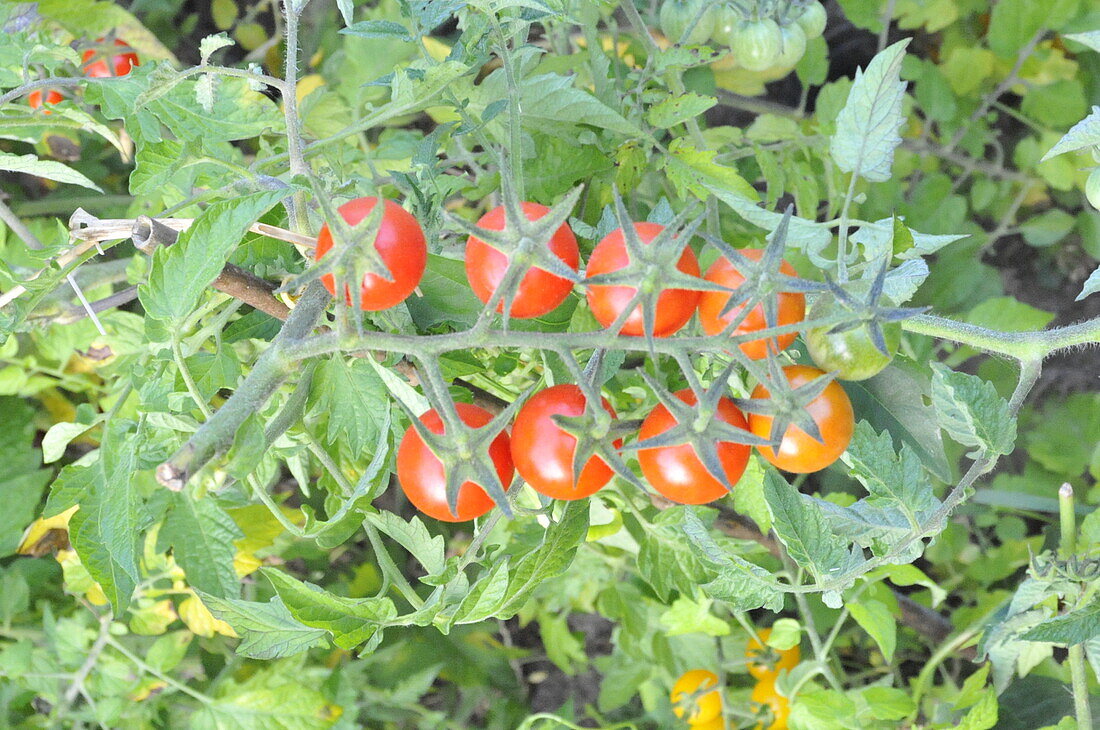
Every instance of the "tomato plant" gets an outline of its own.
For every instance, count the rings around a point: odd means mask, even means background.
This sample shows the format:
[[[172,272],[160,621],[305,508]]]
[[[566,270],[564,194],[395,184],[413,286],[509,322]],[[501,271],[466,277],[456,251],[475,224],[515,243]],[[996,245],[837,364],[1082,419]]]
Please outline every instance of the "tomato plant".
[[[673,334],[687,324],[695,312],[699,299],[699,291],[675,288],[660,292],[656,303],[652,328],[654,336],[663,337]],[[590,284],[587,289],[587,300],[593,315],[605,327],[612,327],[627,311],[639,291],[634,287]],[[596,246],[588,260],[586,274],[589,278],[618,271],[632,263],[627,248],[623,229],[619,228],[604,237]],[[621,334],[632,336],[642,336],[646,330],[644,310],[640,305],[634,305],[626,315],[620,330]],[[686,246],[675,265],[679,271],[690,276],[699,276],[700,272],[694,252]],[[634,230],[643,245],[648,245],[664,230],[664,226],[654,223],[633,223]]]
[[[834,381],[827,384],[822,392],[805,405],[804,411],[817,427],[820,439],[810,435],[797,425],[790,425],[783,433],[777,450],[767,446],[759,447],[760,454],[773,465],[785,471],[797,473],[809,473],[821,470],[835,462],[846,449],[854,433],[854,414],[850,400],[840,384]],[[794,389],[805,386],[826,375],[823,371],[809,366],[794,365],[783,368],[782,373],[787,385]],[[778,434],[772,434],[774,416],[751,412],[749,418],[750,431],[763,438],[779,438]],[[772,396],[766,384],[762,383],[753,388],[753,399],[767,399]]]
[[[60,92],[53,90],[46,90],[45,92],[41,91],[34,91],[27,96],[28,105],[33,109],[37,109],[43,106],[43,104],[49,105],[53,105],[62,101],[64,97]],[[44,113],[51,113],[48,109]]]
[[[391,281],[370,272],[363,275],[360,288],[359,305],[362,310],[377,311],[392,308],[411,295],[421,280],[427,262],[427,251],[423,231],[414,217],[393,201],[383,200],[384,211],[374,239],[373,247],[390,273]],[[348,225],[356,226],[368,216],[379,200],[373,196],[352,200],[339,207],[338,212]],[[315,257],[318,261],[333,248],[333,235],[326,223],[318,233]],[[336,292],[335,275],[327,274],[321,280],[332,295]],[[349,304],[351,297],[350,287],[346,289]]]
[[[541,390],[526,401],[516,416],[511,435],[511,455],[519,474],[539,493],[554,499],[569,500],[579,499],[592,495],[608,483],[612,476],[612,469],[598,456],[592,456],[585,462],[578,479],[574,472],[574,458],[577,440],[554,421],[554,416],[575,417],[585,415],[586,397],[576,385],[560,384]],[[604,398],[601,404],[612,419],[616,415],[609,402]]]
[[[728,488],[708,470],[691,444],[678,444],[640,449],[638,453],[640,467],[648,482],[665,497],[680,504],[707,504],[727,494]],[[719,442],[715,448],[726,482],[730,485],[736,485],[745,469],[751,448],[743,443]],[[638,435],[640,441],[656,438],[677,424],[677,420],[664,404],[658,404],[644,420]],[[743,414],[728,397],[718,400],[717,418],[738,429],[747,429],[748,424]],[[675,397],[689,405],[696,405],[697,397],[691,389],[675,392]]]
[[[699,318],[705,332],[710,335],[727,334],[733,336],[749,334],[769,327],[795,324],[803,320],[805,313],[805,296],[798,292],[779,292],[776,297],[776,319],[774,323],[768,323],[764,304],[760,303],[751,308],[747,314],[743,314],[744,305],[729,307],[731,294],[721,291],[704,291],[699,300]],[[736,290],[744,284],[745,278],[729,258],[721,257],[714,262],[706,272],[705,280],[729,289]],[[798,334],[792,332],[772,338],[763,338],[742,343],[738,346],[746,356],[753,359],[763,359],[770,351],[777,352],[791,346]],[[742,249],[739,253],[754,261],[759,261],[763,255],[763,249]],[[784,260],[780,267],[780,273],[794,277],[796,273],[792,266]]]
[[[695,669],[682,674],[673,685],[670,696],[676,716],[687,720],[693,725],[701,725],[712,721],[720,716],[722,711],[722,701],[717,675],[709,670]]]
[[[494,506],[494,502],[477,483],[466,482],[461,485],[454,512],[449,505],[446,490],[446,475],[442,464],[412,425],[405,432],[397,453],[397,479],[405,495],[418,510],[437,520],[448,522],[465,522],[484,515]],[[489,453],[501,482],[507,487],[514,472],[508,434],[500,433],[491,443]],[[471,404],[457,403],[454,407],[463,424],[475,428],[485,426],[493,418],[489,412]],[[445,433],[443,420],[434,409],[420,416],[420,420],[429,431],[440,434]]]
[[[545,315],[561,304],[573,289],[571,281],[536,267],[529,267],[519,281],[518,288],[509,311],[510,316],[516,318],[532,318]],[[465,267],[470,286],[483,303],[488,303],[505,277],[509,264],[509,257],[477,237],[471,235],[466,244]],[[579,252],[576,238],[567,224],[562,224],[553,234],[547,245],[552,253],[571,269],[576,270],[579,264]],[[505,208],[498,205],[479,219],[477,227],[500,232],[505,229]],[[549,212],[549,208],[535,203],[523,202],[522,211],[529,220],[537,220]],[[497,305],[497,312],[503,312],[504,304],[502,299]]]
[[[751,701],[759,706],[760,710],[765,713],[766,718],[756,726],[759,730],[786,730],[788,726],[788,719],[790,712],[790,704],[787,698],[779,694],[773,681],[763,680],[757,683],[753,689],[751,696]]]

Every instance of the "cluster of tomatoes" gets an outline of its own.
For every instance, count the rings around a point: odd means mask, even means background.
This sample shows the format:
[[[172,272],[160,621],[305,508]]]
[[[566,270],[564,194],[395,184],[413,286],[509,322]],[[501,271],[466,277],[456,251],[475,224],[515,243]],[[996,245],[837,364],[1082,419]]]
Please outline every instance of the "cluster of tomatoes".
[[[757,730],[786,730],[790,710],[789,700],[777,691],[775,683],[781,670],[791,671],[800,661],[800,651],[797,645],[785,650],[777,650],[766,645],[771,629],[760,629],[748,643],[746,653],[746,662],[749,673],[756,681],[750,697],[753,714],[765,716],[756,726]],[[674,715],[686,720],[692,730],[723,730],[727,727],[723,711],[723,703],[718,676],[710,670],[696,669],[684,673],[674,684],[670,694]]]
[[[120,77],[129,74],[133,67],[140,65],[137,55],[125,41],[115,38],[112,45],[126,50],[113,54],[104,51],[102,47],[108,43],[102,36],[94,42],[93,46],[85,49],[82,55],[82,71],[88,78],[101,78]],[[27,95],[27,103],[33,109],[38,109],[44,105],[51,106],[61,102],[64,98],[62,93],[54,89],[34,91]],[[45,113],[51,113],[47,109]]]
[[[766,82],[787,76],[804,54],[808,40],[821,36],[826,24],[826,10],[817,0],[775,4],[777,11],[782,5],[782,11],[769,15],[761,14],[745,17],[741,8],[727,3],[715,3],[710,0],[664,0],[658,16],[661,30],[671,41],[698,44],[710,42],[715,47],[729,49],[729,54],[713,65],[714,70],[742,69],[766,75]]]
[[[572,500],[588,497],[610,482],[614,470],[598,455],[592,454],[575,477],[573,467],[578,438],[558,424],[586,414],[587,398],[579,386],[561,383],[534,394],[519,408],[510,435],[502,430],[488,449],[501,483],[507,488],[515,471],[537,492],[553,499]],[[834,462],[846,449],[854,429],[853,408],[842,386],[833,380],[803,407],[819,431],[817,439],[792,423],[780,438],[771,438],[774,416],[756,412],[745,415],[728,396],[717,400],[716,418],[737,429],[779,446],[759,445],[760,456],[782,470],[798,473],[817,472]],[[761,303],[739,318],[744,305],[726,308],[732,292],[746,282],[736,265],[723,256],[710,267],[703,278],[721,290],[664,289],[657,297],[652,333],[660,338],[677,332],[697,313],[708,335],[749,335],[768,326]],[[743,474],[752,448],[746,443],[720,441],[716,448],[725,484],[708,470],[691,444],[681,443],[638,449],[638,462],[646,481],[667,498],[682,504],[705,504],[724,496]],[[386,200],[373,245],[392,279],[367,272],[361,281],[359,306],[366,310],[388,309],[408,297],[420,283],[427,257],[424,234],[414,217],[394,202]],[[480,486],[467,480],[460,488],[455,513],[447,505],[445,468],[412,425],[399,445],[397,478],[411,502],[424,513],[443,521],[466,521],[484,515],[495,504]],[[571,281],[532,265],[524,273],[509,309],[512,318],[538,317],[558,307],[573,289]],[[637,292],[632,286],[589,284],[586,293],[591,312],[606,328],[621,320],[621,335],[644,335],[642,306],[627,314]],[[467,241],[466,266],[472,291],[484,302],[490,302],[506,275],[509,256],[473,235]],[[847,369],[864,378],[872,369],[855,343],[854,329],[836,333],[826,329],[806,335],[818,363],[832,372]],[[587,278],[622,270],[631,263],[621,227],[604,237],[593,250],[585,272]],[[564,265],[576,272],[580,263],[576,237],[564,222],[546,244]],[[645,417],[638,434],[639,441],[655,439],[678,425],[678,419],[660,403]],[[777,325],[797,324],[805,318],[805,298],[800,292],[778,292]],[[790,346],[796,335],[791,333],[738,344],[746,357],[759,360]],[[827,375],[825,369],[792,364],[781,370],[791,391]],[[365,219],[379,202],[375,197],[356,199],[338,208],[341,216],[352,227]],[[475,405],[456,404],[459,420],[475,430],[492,420],[491,413]],[[477,226],[484,231],[504,231],[506,215],[500,206],[483,216]],[[684,247],[677,266],[681,273],[698,278],[701,271],[691,247]],[[656,223],[634,223],[638,239],[647,247],[664,229]],[[445,433],[444,420],[432,409],[419,419],[431,433]],[[316,257],[321,260],[334,244],[327,223],[319,233]],[[526,202],[522,209],[528,220],[537,220],[550,211],[544,206]],[[696,393],[689,388],[674,394],[685,404],[696,407]],[[763,382],[750,395],[759,402],[773,397]],[[760,260],[761,250],[742,249],[747,261]],[[335,275],[326,273],[321,280],[335,294]],[[780,272],[793,277],[796,271],[784,261]],[[605,399],[601,405],[613,420],[615,412]]]

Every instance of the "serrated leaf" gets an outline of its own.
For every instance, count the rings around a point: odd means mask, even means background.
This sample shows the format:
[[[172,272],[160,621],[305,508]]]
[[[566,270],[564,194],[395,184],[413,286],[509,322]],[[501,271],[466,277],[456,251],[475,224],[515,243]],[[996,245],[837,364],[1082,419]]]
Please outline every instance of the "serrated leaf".
[[[230,625],[241,639],[235,651],[240,655],[265,660],[295,655],[315,646],[325,645],[325,630],[306,626],[294,618],[278,596],[273,597],[266,603],[216,597],[199,592],[201,599],[214,616]]]
[[[676,187],[681,196],[689,195],[705,200],[710,190],[722,190],[729,196],[734,196],[740,200],[754,201],[756,197],[755,189],[734,169],[715,162],[716,150],[699,150],[687,141],[682,139],[676,139],[669,146],[669,155],[664,158],[663,163],[668,178]]]
[[[532,590],[541,583],[564,572],[572,562],[578,548],[584,541],[589,525],[589,509],[585,500],[576,500],[568,503],[559,521],[551,525],[546,531],[538,548],[513,563],[508,589],[507,598],[497,612],[497,618],[509,618],[517,612],[529,598]]]
[[[357,22],[339,31],[341,33],[371,39],[395,39],[412,42],[413,38],[406,27],[393,21],[371,19]]]
[[[432,536],[418,516],[414,516],[407,522],[394,513],[384,511],[366,515],[365,519],[404,548],[424,567],[429,577],[441,574],[446,567],[445,542],[441,535]]]
[[[311,583],[300,581],[283,572],[263,567],[262,572],[269,580],[293,617],[305,625],[326,630],[331,633],[335,644],[344,649],[350,649],[366,642],[371,642],[367,647],[372,648],[380,637],[380,632],[397,614],[396,608],[389,598],[352,599],[334,595]]]
[[[1100,635],[1100,604],[1094,601],[1092,605],[1045,621],[1022,634],[1021,638],[1031,641],[1055,643],[1069,646],[1086,642]]]
[[[284,190],[257,193],[211,204],[188,229],[181,233],[176,243],[166,248],[160,248],[154,253],[148,281],[139,287],[139,297],[148,316],[169,323],[182,321],[194,308],[204,290],[220,273],[230,254],[253,223],[288,193]]]
[[[390,407],[385,387],[375,370],[362,359],[333,356],[321,362],[315,371],[310,389],[309,410],[324,417],[326,426],[326,441],[331,444],[344,443],[353,453],[361,453],[377,441],[379,430]]]
[[[0,464],[5,465],[0,473],[0,494],[4,495],[4,519],[0,521],[0,559],[12,554],[20,544],[24,530],[34,519],[43,491],[51,476],[51,471],[40,468],[42,463],[39,452],[34,446],[36,430],[34,423],[35,412],[25,402],[13,397],[0,397],[0,413],[5,414],[0,420]]]
[[[895,453],[891,435],[885,432],[879,434],[865,421],[860,421],[848,449],[841,457],[851,469],[850,474],[860,481],[868,490],[867,503],[871,506],[897,509],[907,516],[910,525],[915,528],[922,522],[927,512],[938,506],[939,502],[935,497],[931,483],[918,456],[907,444],[903,444],[899,453]]]
[[[1094,106],[1090,115],[1072,127],[1039,161],[1043,162],[1061,154],[1100,144],[1100,106]]]
[[[886,605],[880,601],[868,599],[846,604],[852,616],[856,621],[875,641],[887,662],[892,661],[894,651],[896,647],[897,621]]]
[[[805,568],[820,581],[848,571],[859,562],[859,556],[852,552],[845,541],[832,532],[823,511],[812,499],[801,494],[773,470],[769,470],[764,479],[764,491],[773,519],[773,531],[785,546],[789,555],[796,563]]]
[[[700,559],[713,566],[718,571],[718,577],[701,587],[706,595],[725,602],[735,611],[746,611],[764,607],[772,611],[779,611],[783,608],[784,596],[781,587],[772,574],[766,570],[730,552],[723,550],[709,533],[706,527],[694,511],[684,510],[681,519],[684,535],[697,552]]]
[[[647,114],[647,119],[651,125],[659,128],[666,129],[685,122],[698,116],[717,104],[717,100],[713,97],[705,96],[692,92],[688,92],[680,95],[671,96],[651,106]]]
[[[174,495],[173,504],[161,529],[160,538],[172,547],[174,557],[186,574],[188,584],[208,594],[221,598],[232,598],[239,595],[240,586],[233,564],[236,548],[233,542],[244,536],[234,521],[211,496],[198,500],[183,491]]]
[[[997,392],[993,384],[972,375],[952,371],[941,363],[932,363],[933,375],[931,397],[940,426],[956,441],[962,445],[975,448],[985,455],[1001,455],[1012,453],[1016,436],[1016,424],[1010,412],[1008,404]]]
[[[1075,299],[1075,301],[1080,301],[1086,297],[1100,290],[1100,266],[1092,272],[1092,273],[1084,283],[1081,292]]]
[[[101,188],[83,174],[59,162],[47,160],[40,160],[36,155],[30,154],[20,156],[0,151],[0,171],[26,174],[67,184],[74,184],[97,191],[102,192]]]
[[[901,66],[909,38],[888,47],[875,56],[864,71],[858,69],[846,103],[837,118],[836,131],[830,141],[830,153],[839,170],[879,182],[889,180],[891,176],[894,150],[902,142],[898,131],[904,120],[901,109],[906,84],[900,80]]]

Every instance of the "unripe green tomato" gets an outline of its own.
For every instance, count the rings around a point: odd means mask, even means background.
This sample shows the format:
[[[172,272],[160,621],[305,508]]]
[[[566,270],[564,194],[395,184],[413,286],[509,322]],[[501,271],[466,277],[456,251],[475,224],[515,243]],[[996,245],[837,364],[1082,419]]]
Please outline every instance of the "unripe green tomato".
[[[827,12],[823,6],[817,2],[811,2],[796,19],[796,23],[801,27],[804,32],[807,39],[813,39],[822,35],[826,26],[827,20]]]
[[[1100,168],[1096,168],[1090,174],[1086,181],[1085,188],[1086,198],[1093,207],[1100,211]]]
[[[781,27],[781,47],[772,68],[787,69],[793,68],[800,61],[806,50],[806,35],[800,26],[794,23]]]
[[[717,45],[728,48],[732,46],[734,37],[742,19],[740,14],[732,5],[722,4],[713,12],[713,30],[710,37]]]
[[[744,22],[736,32],[731,46],[736,53],[739,64],[750,71],[762,71],[772,66],[780,52],[782,39],[779,25],[769,17],[760,20]]]
[[[889,365],[900,344],[901,325],[897,322],[882,323],[883,338],[889,354],[883,354],[874,345],[867,323],[839,333],[830,333],[828,326],[811,329],[804,336],[808,351],[815,364],[825,372],[836,372],[839,379],[853,381],[865,380],[879,373]],[[838,306],[832,299],[821,298],[813,305],[807,319],[817,319],[835,314],[839,311]]]
[[[709,4],[708,0],[664,0],[659,11],[659,22],[661,30],[668,39],[674,43],[680,42],[688,27],[699,11],[706,2],[706,10],[688,37],[683,41],[687,44],[700,44],[705,42],[711,34],[713,21],[713,6]]]

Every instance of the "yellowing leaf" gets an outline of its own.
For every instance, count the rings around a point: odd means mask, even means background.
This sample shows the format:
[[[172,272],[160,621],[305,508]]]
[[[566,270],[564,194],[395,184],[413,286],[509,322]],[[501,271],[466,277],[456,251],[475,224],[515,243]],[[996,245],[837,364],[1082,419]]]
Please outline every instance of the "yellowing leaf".
[[[57,544],[67,544],[67,537],[62,543],[58,542],[59,535],[50,536],[50,532],[56,530],[63,531],[67,534],[69,519],[79,509],[79,505],[75,505],[65,511],[47,519],[39,518],[27,528],[17,550],[18,554],[39,556],[48,551],[50,546]]]
[[[140,599],[137,604],[137,608],[131,608],[131,617],[128,625],[133,633],[141,635],[159,635],[165,633],[169,625],[177,619],[176,612],[171,601],[167,599],[156,601],[148,599]]]
[[[190,630],[197,635],[207,638],[211,638],[216,634],[237,638],[237,634],[230,625],[223,621],[214,617],[197,596],[191,595],[182,601],[179,606],[179,617]]]
[[[168,684],[162,680],[153,679],[145,681],[135,690],[129,695],[129,699],[135,702],[139,702],[144,700],[164,689]]]

